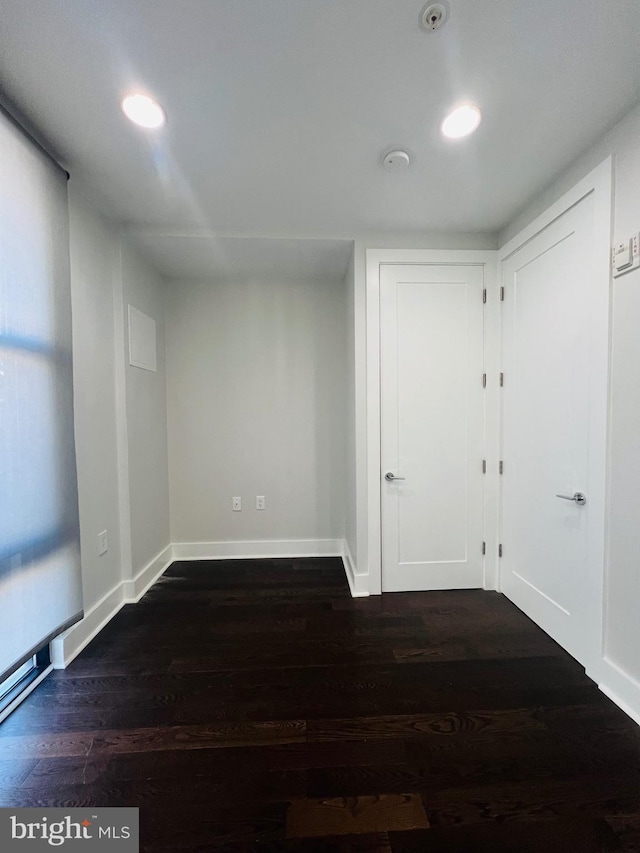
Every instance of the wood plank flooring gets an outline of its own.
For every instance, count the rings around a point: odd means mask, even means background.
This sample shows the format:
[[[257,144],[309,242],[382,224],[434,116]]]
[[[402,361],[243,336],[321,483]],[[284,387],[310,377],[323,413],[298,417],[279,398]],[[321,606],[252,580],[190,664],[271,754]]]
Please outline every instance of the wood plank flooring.
[[[498,593],[471,591],[394,594],[351,600],[339,559],[176,562],[138,604],[126,606],[66,671],[53,673],[0,728],[0,806],[139,806],[142,850],[152,853],[211,851],[359,851],[363,853],[462,853],[640,851],[640,729],[596,689],[579,665]]]

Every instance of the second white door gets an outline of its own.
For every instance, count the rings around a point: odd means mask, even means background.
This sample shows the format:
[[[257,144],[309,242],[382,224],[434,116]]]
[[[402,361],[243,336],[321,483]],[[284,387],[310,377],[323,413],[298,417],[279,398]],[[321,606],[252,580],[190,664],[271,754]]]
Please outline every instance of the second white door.
[[[533,237],[529,236],[503,263],[504,304],[503,327],[503,355],[505,375],[503,394],[503,437],[502,592],[584,665],[599,655],[598,618],[602,605],[608,332],[608,233],[597,226],[595,197],[592,191]]]
[[[381,443],[382,589],[388,591],[470,588],[483,586],[482,540],[483,496],[482,476],[484,407],[483,378],[483,266],[475,265],[390,264],[381,266],[380,291],[381,343]]]

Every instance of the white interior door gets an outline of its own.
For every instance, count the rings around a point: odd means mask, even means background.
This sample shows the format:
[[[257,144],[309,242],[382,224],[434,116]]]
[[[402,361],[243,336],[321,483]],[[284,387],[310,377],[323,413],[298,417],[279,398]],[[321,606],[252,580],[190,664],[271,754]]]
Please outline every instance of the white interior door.
[[[589,633],[597,628],[589,623],[598,593],[588,566],[602,559],[601,541],[604,524],[604,476],[606,441],[606,372],[608,317],[607,308],[608,280],[602,280],[594,248],[601,243],[595,236],[594,197],[592,192],[529,240],[503,263],[504,304],[503,309],[503,486],[501,590],[576,658],[586,665]],[[581,493],[587,497],[583,505],[578,497]]]
[[[381,439],[382,589],[396,591],[483,587],[482,527],[483,393],[483,267],[478,265],[381,265],[380,292],[381,352]]]

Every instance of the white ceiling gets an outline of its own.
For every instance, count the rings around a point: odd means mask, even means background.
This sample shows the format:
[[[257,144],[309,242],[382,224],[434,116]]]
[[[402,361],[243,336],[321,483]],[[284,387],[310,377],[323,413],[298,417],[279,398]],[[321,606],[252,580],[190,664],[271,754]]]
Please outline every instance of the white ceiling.
[[[450,21],[435,35],[418,28],[421,0],[0,0],[0,79],[7,94],[49,140],[71,172],[108,215],[135,230],[153,230],[156,234],[229,233],[275,237],[352,237],[365,231],[496,231],[506,225],[526,201],[636,102],[640,91],[640,0],[451,0]],[[119,110],[121,96],[134,88],[150,92],[164,105],[169,119],[165,130],[156,134],[133,127]],[[447,144],[438,133],[439,122],[451,105],[468,99],[482,107],[484,118],[478,133],[466,140]],[[414,163],[405,173],[386,173],[379,164],[383,151],[397,145],[408,148]]]

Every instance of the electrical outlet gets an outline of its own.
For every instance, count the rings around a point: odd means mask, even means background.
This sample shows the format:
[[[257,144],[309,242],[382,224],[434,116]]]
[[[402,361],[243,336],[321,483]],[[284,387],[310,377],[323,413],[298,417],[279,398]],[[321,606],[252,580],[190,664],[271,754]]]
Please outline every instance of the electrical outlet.
[[[108,533],[106,529],[98,534],[98,556],[105,554],[108,550]]]
[[[265,510],[266,506],[265,505],[265,496],[256,496],[256,510]]]
[[[232,510],[235,511],[241,511],[242,509],[242,501],[241,497],[237,496],[238,497],[232,497]]]

